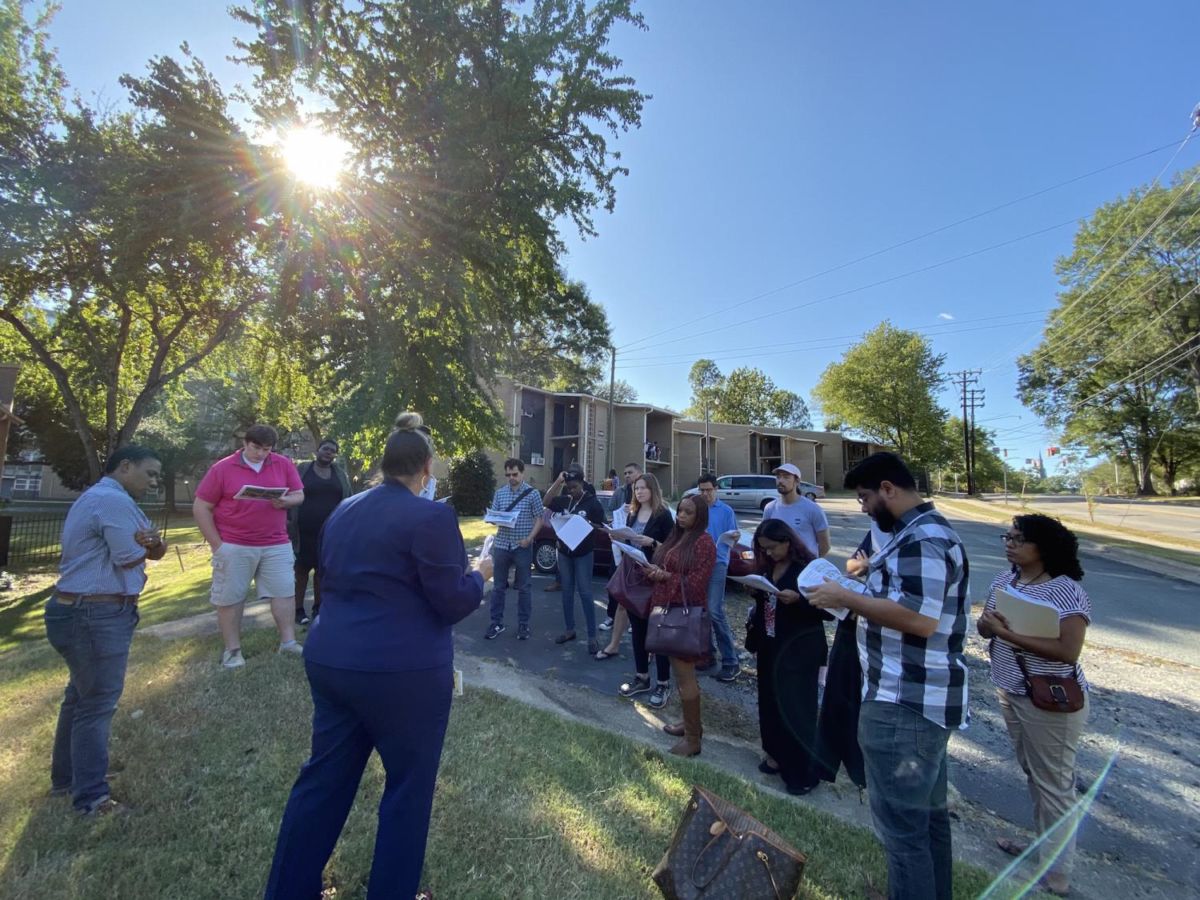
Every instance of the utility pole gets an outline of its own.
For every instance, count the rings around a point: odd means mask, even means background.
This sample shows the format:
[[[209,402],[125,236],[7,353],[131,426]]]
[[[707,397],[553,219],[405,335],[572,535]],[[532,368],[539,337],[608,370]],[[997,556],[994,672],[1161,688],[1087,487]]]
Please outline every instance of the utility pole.
[[[970,413],[970,477],[973,485],[971,493],[979,492],[979,486],[975,477],[976,469],[976,456],[977,446],[975,424],[975,409],[984,407],[984,389],[970,389],[968,398]]]
[[[964,370],[960,372],[951,373],[953,383],[960,389],[962,406],[964,467],[966,471],[967,489],[968,494],[975,494],[971,450],[971,418],[968,414],[968,385],[978,383],[978,376],[982,374],[982,370]]]
[[[608,402],[607,426],[606,441],[606,461],[604,477],[608,478],[608,474],[613,468],[613,447],[615,439],[614,428],[615,382],[616,354],[616,347],[611,346],[610,391]]]

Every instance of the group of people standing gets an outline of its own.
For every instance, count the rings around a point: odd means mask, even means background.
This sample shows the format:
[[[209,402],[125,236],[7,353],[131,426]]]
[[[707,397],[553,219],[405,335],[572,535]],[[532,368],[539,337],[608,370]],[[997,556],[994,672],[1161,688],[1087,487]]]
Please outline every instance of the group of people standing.
[[[285,806],[266,896],[318,898],[322,874],[353,802],[368,757],[378,750],[387,773],[369,889],[376,896],[418,897],[432,801],[452,693],[452,626],[479,607],[494,569],[503,572],[492,594],[490,638],[502,633],[508,570],[513,568],[518,596],[518,640],[530,637],[530,552],[548,507],[604,525],[605,512],[577,469],[562,474],[544,497],[523,482],[523,463],[511,458],[494,507],[519,512],[513,524],[500,529],[491,555],[470,566],[453,509],[426,499],[433,463],[431,435],[416,414],[404,413],[387,440],[378,485],[355,496],[335,463],[336,443],[322,442],[313,463],[300,468],[272,451],[277,435],[264,425],[248,429],[241,449],[213,465],[196,492],[195,519],[213,552],[212,604],[216,607],[226,668],[241,668],[240,621],[248,588],[269,599],[283,654],[302,654],[314,704],[312,748]],[[896,454],[879,452],[853,467],[844,480],[875,524],[846,567],[865,582],[859,591],[833,581],[801,589],[799,574],[829,548],[828,524],[819,508],[794,493],[800,473],[787,463],[776,471],[780,496],[754,532],[756,568],[777,590],[757,595],[747,628],[746,648],[757,654],[763,772],[780,775],[789,792],[801,795],[845,765],[852,780],[868,789],[873,817],[887,853],[890,897],[951,897],[951,854],[946,755],[949,733],[968,724],[967,669],[963,653],[970,611],[966,549],[946,519],[918,493],[910,471]],[[1061,826],[1073,806],[1075,747],[1088,714],[1087,683],[1078,661],[1091,614],[1074,536],[1055,519],[1022,514],[1002,536],[1010,569],[993,579],[977,628],[988,641],[992,676],[1034,807],[1047,890],[1068,892],[1075,829]],[[48,638],[70,670],[50,760],[52,794],[69,794],[78,813],[94,817],[117,808],[106,781],[108,732],[121,692],[148,559],[162,558],[167,546],[135,502],[156,485],[162,465],[153,450],[129,445],[108,458],[104,477],[71,507],[64,529],[60,578],[44,612]],[[610,622],[595,625],[590,547],[559,548],[565,624],[559,643],[575,640],[574,595],[582,601],[590,653],[599,661],[614,657],[625,618],[633,632],[635,675],[618,690],[662,708],[674,678],[684,715],[664,729],[680,739],[670,750],[685,757],[700,753],[703,732],[697,667],[708,664],[721,681],[739,677],[737,649],[724,609],[725,566],[736,522],[708,478],[670,514],[655,478],[631,464],[613,505],[626,511],[621,537],[645,552],[653,606],[705,608],[713,624],[713,645],[701,656],[656,659],[651,677],[646,618],[610,605]],[[1022,591],[1059,611],[1060,637],[1037,638],[1017,633],[995,604],[998,590]],[[295,636],[310,573],[315,604],[307,644],[301,649]],[[830,653],[824,624],[835,612],[840,619]],[[1025,853],[1024,844],[1001,837],[1005,852]],[[824,700],[818,704],[818,676],[827,665]],[[266,499],[245,499],[272,487],[284,489]],[[598,646],[604,624],[612,633],[607,647]]]

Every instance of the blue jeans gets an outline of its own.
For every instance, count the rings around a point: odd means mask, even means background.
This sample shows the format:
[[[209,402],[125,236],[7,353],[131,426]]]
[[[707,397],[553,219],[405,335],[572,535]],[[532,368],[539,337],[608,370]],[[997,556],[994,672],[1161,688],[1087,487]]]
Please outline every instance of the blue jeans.
[[[574,594],[577,589],[581,600],[589,640],[596,638],[595,611],[592,596],[592,580],[594,557],[594,551],[578,557],[570,557],[559,550],[558,557],[558,564],[562,593],[562,598],[565,628],[568,632],[575,631]]]
[[[516,588],[518,599],[518,624],[529,625],[532,605],[531,586],[532,546],[523,548],[518,546],[510,549],[493,547],[492,554],[494,566],[493,587],[490,604],[491,623],[499,625],[503,623],[505,609],[508,574],[510,567],[516,567]]]
[[[871,701],[861,704],[858,735],[865,763],[868,791],[873,819],[883,842],[888,864],[889,899],[931,898],[952,900],[952,863],[950,822],[947,806],[947,749],[949,731],[910,709],[891,702]]]
[[[717,563],[714,567],[707,589],[707,606],[712,627],[713,644],[712,648],[714,659],[719,654],[722,666],[726,668],[736,668],[739,663],[732,631],[727,618],[724,605],[728,563]]]
[[[284,811],[265,895],[268,900],[319,899],[322,888],[322,874],[354,802],[364,769],[374,749],[378,751],[385,770],[385,785],[379,805],[375,850],[367,888],[367,897],[410,898],[417,893],[422,872],[435,785],[450,710],[453,678],[451,665],[414,671],[374,672],[339,669],[305,661],[314,706],[311,756],[301,769]]]
[[[139,618],[135,601],[115,602],[84,602],[74,606],[62,605],[53,594],[45,607],[44,618],[48,641],[67,663],[70,676],[60,709],[52,752],[51,771],[52,789],[71,789],[74,808],[86,812],[110,795],[106,779],[111,723],[123,690],[130,647]]]

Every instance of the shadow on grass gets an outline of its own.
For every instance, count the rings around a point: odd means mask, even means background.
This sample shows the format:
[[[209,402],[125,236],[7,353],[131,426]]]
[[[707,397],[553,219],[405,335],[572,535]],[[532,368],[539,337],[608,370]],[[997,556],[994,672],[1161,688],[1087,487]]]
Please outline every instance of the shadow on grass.
[[[44,637],[44,628],[42,624],[42,611],[53,589],[53,583],[43,588],[19,597],[0,608],[0,648],[6,648],[17,643]]]

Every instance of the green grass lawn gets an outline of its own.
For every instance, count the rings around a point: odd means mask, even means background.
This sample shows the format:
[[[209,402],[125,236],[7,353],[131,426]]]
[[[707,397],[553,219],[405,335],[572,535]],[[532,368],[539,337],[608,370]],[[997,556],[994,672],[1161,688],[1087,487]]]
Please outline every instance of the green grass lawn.
[[[247,668],[230,674],[213,665],[210,639],[166,641],[138,637],[112,739],[114,790],[134,811],[88,824],[73,818],[66,800],[46,798],[50,743],[66,669],[45,644],[27,644],[0,658],[0,877],[5,896],[16,898],[225,898],[261,896],[287,791],[308,749],[311,706],[300,660],[273,655],[274,635],[264,631],[246,635]],[[790,800],[765,795],[738,778],[569,721],[490,692],[469,688],[455,703],[436,798],[425,880],[441,898],[629,898],[658,896],[648,874],[663,853],[694,782],[753,812],[810,856],[802,897],[862,896],[867,884],[885,884],[883,853],[872,836]],[[364,896],[383,774],[374,760],[326,876],[339,899]],[[985,873],[961,865],[956,872],[956,896],[976,896],[989,882]]]

